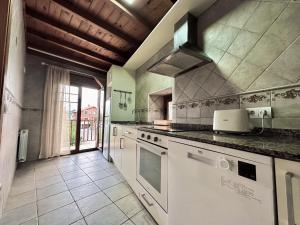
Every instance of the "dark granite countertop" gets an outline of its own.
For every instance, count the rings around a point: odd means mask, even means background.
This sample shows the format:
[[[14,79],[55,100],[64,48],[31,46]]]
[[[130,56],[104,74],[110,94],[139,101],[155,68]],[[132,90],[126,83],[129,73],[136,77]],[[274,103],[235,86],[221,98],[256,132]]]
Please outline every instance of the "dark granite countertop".
[[[167,132],[156,130],[150,130],[146,128],[138,128],[141,130],[177,138],[200,142],[210,144],[216,145],[249,152],[280,158],[291,160],[298,161],[300,162],[300,137],[284,136],[269,136],[249,135],[227,134],[216,134],[212,131],[195,131],[173,132]]]

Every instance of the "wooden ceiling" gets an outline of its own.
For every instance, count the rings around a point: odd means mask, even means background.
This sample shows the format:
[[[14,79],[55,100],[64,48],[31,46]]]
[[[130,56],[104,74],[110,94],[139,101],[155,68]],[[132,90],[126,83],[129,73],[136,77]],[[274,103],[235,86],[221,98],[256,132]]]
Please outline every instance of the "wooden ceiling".
[[[174,0],[24,0],[25,4],[27,39],[27,48],[29,52],[54,58],[61,60],[65,63],[77,64],[78,66],[104,74],[110,67],[113,64],[122,66],[137,49],[175,2]]]

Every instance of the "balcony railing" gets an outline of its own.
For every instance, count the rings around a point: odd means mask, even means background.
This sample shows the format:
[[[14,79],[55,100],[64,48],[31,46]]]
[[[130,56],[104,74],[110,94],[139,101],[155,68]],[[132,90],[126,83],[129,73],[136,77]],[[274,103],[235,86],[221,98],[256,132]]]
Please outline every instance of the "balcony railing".
[[[88,144],[90,146],[96,147],[97,133],[97,121],[93,120],[83,120],[81,121],[80,130],[80,143],[81,147]],[[74,148],[75,148],[76,142],[76,132],[77,120],[70,120],[70,146]]]

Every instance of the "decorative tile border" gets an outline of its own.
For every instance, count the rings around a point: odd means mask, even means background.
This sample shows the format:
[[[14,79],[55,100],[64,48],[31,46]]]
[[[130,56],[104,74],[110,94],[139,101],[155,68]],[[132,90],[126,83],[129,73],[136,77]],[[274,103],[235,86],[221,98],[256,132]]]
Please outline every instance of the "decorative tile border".
[[[204,106],[209,107],[215,104],[216,104],[216,100],[212,99],[208,99],[208,100],[201,101],[201,105]]]
[[[224,98],[218,98],[216,99],[219,104],[228,105],[235,103],[238,103],[239,102],[239,98],[237,97],[233,98],[235,97],[228,97]]]
[[[199,106],[199,102],[192,102],[188,104],[188,107],[193,108],[195,108]]]
[[[298,90],[294,88],[289,90],[284,90],[281,92],[277,92],[275,93],[274,91],[273,96],[276,98],[292,99],[294,99],[298,97],[300,97],[300,89]]]
[[[177,107],[179,109],[183,109],[187,106],[184,104],[178,104]]]
[[[268,98],[267,97],[267,96],[263,94],[253,94],[253,95],[241,97],[241,101],[243,102],[254,103],[260,102]]]

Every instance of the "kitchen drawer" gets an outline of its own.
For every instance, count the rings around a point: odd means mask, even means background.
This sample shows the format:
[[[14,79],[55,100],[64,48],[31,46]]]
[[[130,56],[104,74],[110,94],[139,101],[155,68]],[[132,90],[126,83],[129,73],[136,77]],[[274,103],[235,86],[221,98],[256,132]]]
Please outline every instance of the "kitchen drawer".
[[[122,135],[133,139],[137,139],[137,130],[136,128],[128,127],[124,126],[122,131]]]
[[[167,214],[160,206],[149,194],[141,185],[137,182],[135,191],[138,197],[143,204],[147,210],[149,212],[159,225],[167,225],[167,221],[168,219]]]

